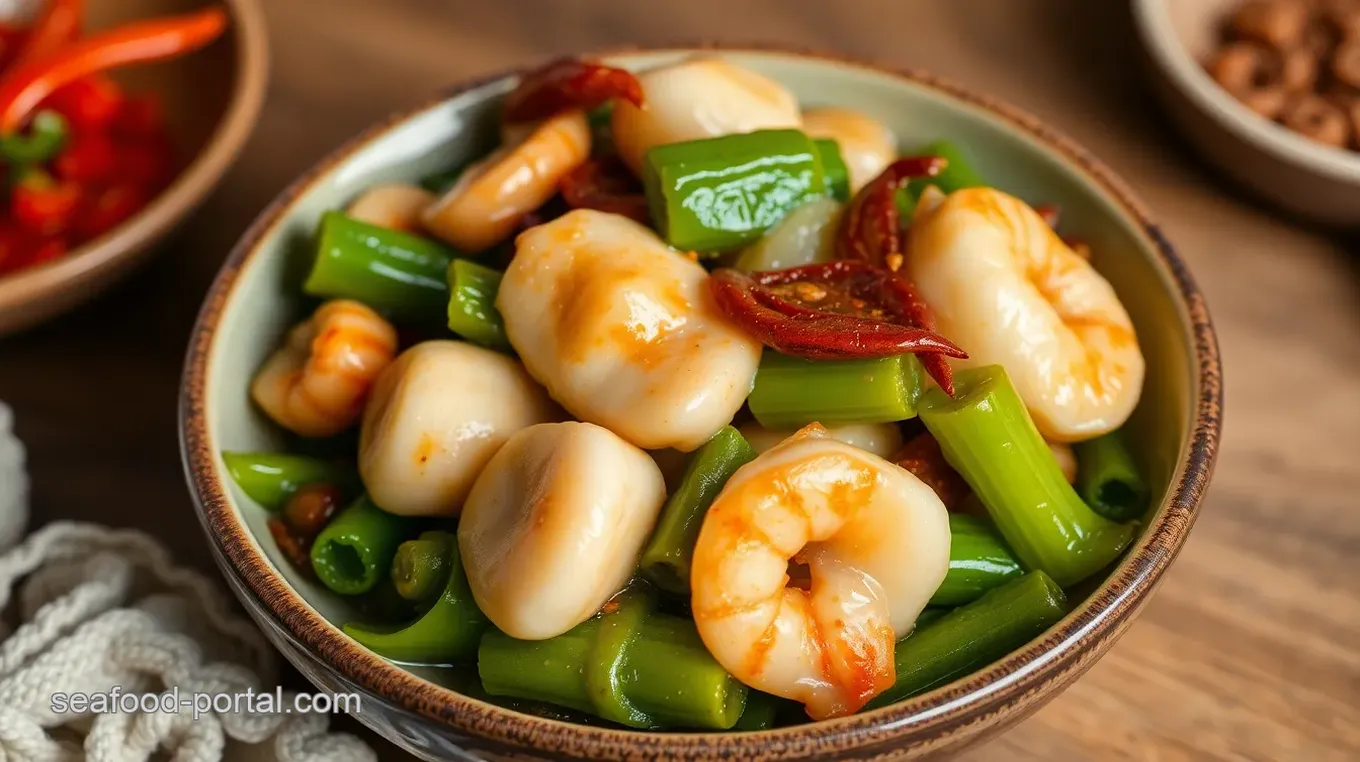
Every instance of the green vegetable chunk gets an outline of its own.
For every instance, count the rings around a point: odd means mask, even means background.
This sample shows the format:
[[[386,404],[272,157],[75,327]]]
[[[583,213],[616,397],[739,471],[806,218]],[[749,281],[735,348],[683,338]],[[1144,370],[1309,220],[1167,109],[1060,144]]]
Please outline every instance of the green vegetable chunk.
[[[885,358],[860,360],[814,361],[791,357],[767,350],[762,357],[748,404],[758,423],[769,429],[797,428],[815,421],[827,425],[892,422],[914,418],[923,385],[923,369],[913,354],[903,354]]]
[[[422,237],[361,222],[334,210],[324,214],[318,230],[316,259],[302,289],[309,295],[326,298],[348,298],[360,301],[399,320],[409,320],[427,324],[443,324],[450,299],[446,274],[455,252],[440,244]]]
[[[956,397],[952,399],[936,387],[925,393],[920,402],[921,419],[940,445],[947,462],[959,472],[979,498],[1011,548],[1027,568],[1043,570],[1064,587],[1079,582],[1114,561],[1133,538],[1133,525],[1114,523],[1096,513],[1080,499],[1064,477],[1002,366],[995,365],[961,371],[955,375]]]
[[[951,607],[968,603],[978,598],[987,591],[1023,574],[1024,570],[993,525],[985,519],[967,514],[951,513],[949,519],[951,534],[950,561],[947,575],[930,600],[930,605]]]
[[[469,661],[475,656],[480,638],[488,623],[473,599],[462,565],[455,536],[447,532],[432,531],[423,533],[417,542],[425,542],[442,547],[447,552],[438,568],[445,569],[440,595],[415,620],[396,629],[364,623],[345,623],[343,630],[361,644],[382,656],[396,661],[419,664],[444,664]],[[438,570],[430,567],[429,575],[438,574]]]
[[[1114,521],[1126,521],[1141,518],[1148,508],[1151,492],[1141,476],[1120,432],[1115,431],[1093,439],[1075,444],[1074,449],[1078,462],[1077,488],[1082,497],[1096,512]]]
[[[56,157],[66,145],[70,132],[67,120],[61,113],[50,109],[42,109],[32,117],[26,134],[18,133],[0,136],[0,157],[10,168],[40,165]]]
[[[644,186],[652,216],[662,237],[673,247],[703,253],[714,253],[738,249],[752,242],[797,206],[826,194],[820,153],[811,139],[797,130],[767,130],[657,146],[645,155]]]
[[[280,511],[288,498],[301,487],[317,483],[326,483],[340,488],[342,492],[351,495],[357,492],[359,484],[358,476],[353,470],[311,457],[284,453],[222,451],[221,456],[229,474],[245,494],[268,511]]]
[[[517,640],[495,630],[485,632],[478,653],[478,668],[484,689],[491,695],[542,701],[577,710],[637,728],[687,728],[724,730],[732,728],[744,711],[748,689],[719,666],[702,643],[692,621],[654,612],[651,596],[632,589],[615,598],[603,612],[560,636],[540,641]]]
[[[319,580],[334,592],[347,595],[363,593],[373,588],[388,572],[398,547],[412,526],[411,520],[387,513],[378,508],[367,496],[363,496],[341,511],[316,537],[310,553],[313,570]]]
[[[451,552],[449,546],[453,539],[447,532],[424,532],[419,538],[405,541],[398,546],[391,568],[391,578],[396,592],[404,599],[417,602],[430,599],[443,589],[450,573],[449,563]]]
[[[771,729],[780,725],[780,716],[795,713],[807,717],[802,706],[796,702],[749,688],[745,710],[732,729],[738,731],[750,731]]]
[[[450,330],[471,342],[487,348],[506,349],[510,346],[506,337],[501,316],[495,305],[495,301],[503,275],[498,271],[465,259],[455,259],[447,270],[450,298],[448,305],[448,326]]]
[[[1034,571],[990,591],[972,603],[954,610],[917,630],[897,644],[895,652],[896,681],[890,688],[870,701],[865,709],[874,709],[899,701],[973,672],[1027,643],[1065,615],[1067,603],[1063,590],[1042,571]]]
[[[851,195],[848,167],[845,163],[838,143],[831,139],[814,139],[813,143],[820,155],[827,195],[839,202],[844,203],[849,202]]]
[[[733,473],[741,466],[755,458],[756,452],[735,428],[727,425],[691,456],[681,483],[670,496],[662,510],[656,529],[641,555],[639,570],[662,590],[681,595],[690,593],[689,576],[694,547],[707,510]]]
[[[915,631],[919,631],[934,622],[951,612],[951,608],[929,605],[918,615],[915,624]]]
[[[919,197],[921,191],[928,185],[934,185],[947,194],[966,188],[989,186],[984,178],[976,171],[959,146],[947,140],[937,140],[916,151],[916,155],[925,156],[939,156],[947,159],[948,165],[940,174],[929,178],[919,178],[912,181],[909,186],[911,198]]]

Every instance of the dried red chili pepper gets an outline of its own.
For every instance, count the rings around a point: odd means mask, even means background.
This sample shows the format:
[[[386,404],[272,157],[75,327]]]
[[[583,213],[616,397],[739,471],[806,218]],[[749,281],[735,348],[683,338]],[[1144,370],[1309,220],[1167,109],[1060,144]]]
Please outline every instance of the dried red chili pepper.
[[[911,178],[937,175],[947,167],[947,160],[941,157],[927,156],[899,159],[861,189],[846,207],[838,233],[837,254],[840,259],[858,260],[895,271],[900,267],[903,249],[901,220],[896,194]]]
[[[934,317],[927,305],[917,296],[914,286],[904,273],[899,272],[904,260],[902,225],[896,196],[911,178],[937,175],[947,167],[948,161],[942,157],[924,156],[898,159],[858,192],[848,205],[838,231],[837,254],[841,259],[855,260],[885,267],[896,275],[900,281],[905,307],[905,322],[933,333],[935,329]],[[928,373],[947,394],[953,395],[952,370],[942,354],[921,354],[921,362]]]
[[[504,120],[510,122],[531,121],[545,118],[562,111],[574,108],[591,109],[613,98],[622,98],[640,107],[643,102],[643,89],[635,75],[626,70],[578,59],[566,58],[556,60],[523,76],[518,87],[507,96],[504,105]]]
[[[922,432],[910,440],[891,458],[893,462],[911,472],[935,492],[947,509],[957,510],[969,493],[970,489],[959,473],[948,464],[937,441],[929,432]]]
[[[96,185],[112,179],[119,167],[119,153],[123,148],[116,149],[113,142],[104,132],[82,132],[75,135],[52,163],[53,172],[64,180],[77,182],[83,184]]]
[[[644,224],[650,224],[650,215],[646,199],[640,183],[617,157],[611,156],[591,159],[564,177],[559,187],[563,199],[571,208],[586,208],[623,215]]]
[[[908,352],[922,354],[923,360],[935,354],[966,358],[966,353],[945,338],[915,322],[918,303],[908,281],[883,268],[856,261],[840,260],[828,263],[748,274],[729,269],[716,270],[709,284],[718,307],[763,344],[786,354],[811,359],[842,359],[884,357]],[[947,373],[935,381],[952,395],[952,378]]]
[[[57,181],[45,172],[34,170],[26,173],[12,188],[10,200],[10,212],[14,220],[26,231],[39,236],[52,236],[62,233],[71,226],[82,199],[82,189],[78,184],[68,181]]]
[[[316,483],[301,487],[287,499],[282,510],[282,518],[289,528],[300,538],[309,540],[315,537],[330,521],[339,510],[344,500],[344,495],[338,487],[324,483]]]

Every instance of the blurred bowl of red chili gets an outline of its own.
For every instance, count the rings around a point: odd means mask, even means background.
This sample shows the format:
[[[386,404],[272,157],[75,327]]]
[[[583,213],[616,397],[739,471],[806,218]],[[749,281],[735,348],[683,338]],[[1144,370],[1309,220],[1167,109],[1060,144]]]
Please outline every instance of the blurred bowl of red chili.
[[[5,167],[5,191],[0,200],[0,335],[18,331],[72,308],[110,286],[146,258],[216,185],[252,130],[264,94],[267,75],[267,37],[258,0],[124,0],[87,3],[82,0],[42,0],[33,4],[32,18],[0,21],[0,163]]]

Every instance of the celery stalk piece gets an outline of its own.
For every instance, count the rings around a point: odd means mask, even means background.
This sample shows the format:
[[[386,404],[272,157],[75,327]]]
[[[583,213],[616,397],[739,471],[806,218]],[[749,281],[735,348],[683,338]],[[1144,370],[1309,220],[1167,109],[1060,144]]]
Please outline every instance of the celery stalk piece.
[[[769,429],[795,428],[815,422],[825,425],[894,422],[914,418],[923,383],[923,370],[914,355],[904,354],[879,359],[815,361],[791,357],[767,350],[762,357],[748,404],[758,423]]]
[[[1151,494],[1118,430],[1090,440],[1074,444],[1078,465],[1077,488],[1081,495],[1094,510],[1111,520],[1122,521],[1138,519],[1146,512]]]
[[[955,375],[956,397],[952,399],[936,387],[925,393],[919,402],[922,421],[938,441],[947,461],[958,471],[980,499],[1012,549],[1028,569],[1041,569],[1065,587],[1085,579],[1114,561],[1132,540],[1134,526],[1110,521],[1088,507],[1067,482],[1001,365],[964,370]]]
[[[1067,601],[1063,590],[1043,572],[1035,570],[990,591],[976,601],[946,613],[898,642],[895,651],[896,679],[894,685],[870,701],[865,710],[879,708],[943,684],[981,668],[1028,642],[1061,619],[1067,611]]]
[[[672,593],[688,596],[690,592],[689,576],[694,547],[707,510],[734,472],[743,465],[756,457],[756,452],[735,428],[727,425],[691,456],[680,485],[670,496],[662,510],[656,529],[640,557],[639,570],[660,588]]]
[[[448,306],[448,326],[451,331],[473,343],[492,349],[508,349],[510,345],[506,337],[501,316],[495,303],[503,273],[465,259],[456,259],[448,266],[447,275],[450,296]]]

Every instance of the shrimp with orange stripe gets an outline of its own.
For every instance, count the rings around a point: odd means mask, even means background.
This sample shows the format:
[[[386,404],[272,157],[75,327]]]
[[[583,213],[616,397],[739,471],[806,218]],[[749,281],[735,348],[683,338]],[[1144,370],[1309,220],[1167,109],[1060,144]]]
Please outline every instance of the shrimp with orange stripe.
[[[356,301],[337,299],[322,304],[309,319],[293,327],[283,345],[260,368],[251,386],[251,396],[263,411],[278,424],[300,435],[312,437],[330,436],[345,430],[358,421],[369,392],[379,374],[395,358],[398,337],[392,325],[370,308]]]
[[[694,553],[691,575],[693,616],[701,638],[716,660],[735,677],[755,689],[804,703],[811,718],[822,719],[850,714],[895,682],[894,643],[911,632],[914,622],[949,570],[950,533],[946,508],[931,489],[906,470],[867,451],[828,437],[822,426],[811,426],[756,458],[736,472],[705,515]],[[789,563],[805,564],[811,579],[807,590],[790,582]]]

